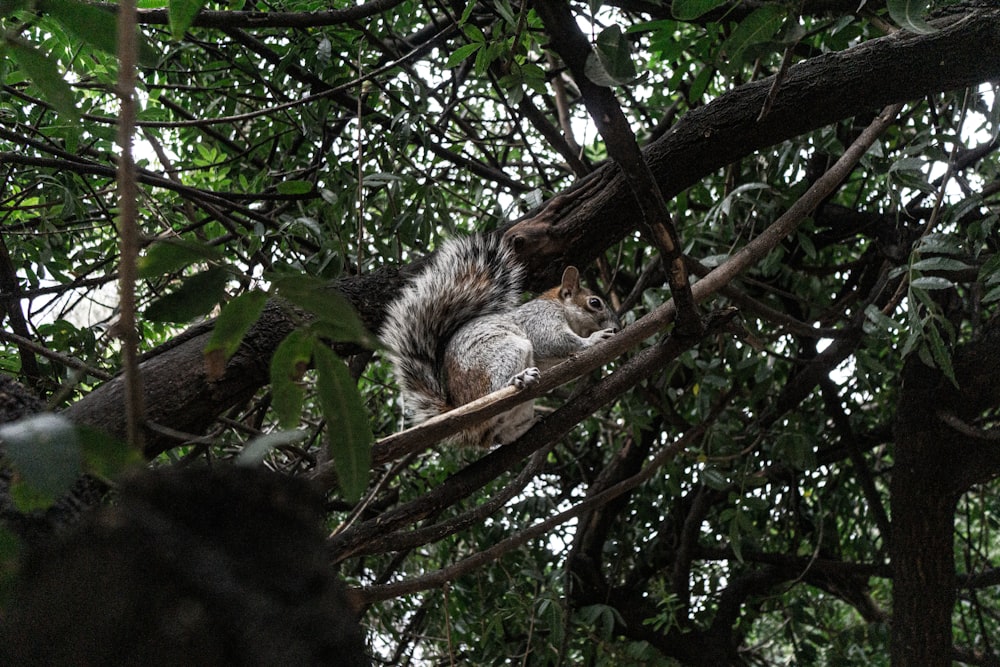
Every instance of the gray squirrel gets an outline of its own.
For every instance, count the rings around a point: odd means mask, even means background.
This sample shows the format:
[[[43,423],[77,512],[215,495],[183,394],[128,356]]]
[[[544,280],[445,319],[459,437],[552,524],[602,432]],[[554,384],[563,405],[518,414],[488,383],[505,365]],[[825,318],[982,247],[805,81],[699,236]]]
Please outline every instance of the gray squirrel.
[[[416,424],[509,385],[521,388],[534,384],[542,371],[580,351],[609,338],[622,327],[616,315],[597,294],[581,286],[577,268],[566,267],[561,284],[522,304],[521,298],[525,267],[518,262],[510,245],[498,235],[474,236],[447,240],[389,307],[381,336],[388,349],[403,396],[404,409]],[[534,420],[533,404],[529,401],[450,438],[450,443],[485,447],[512,442],[530,427]]]

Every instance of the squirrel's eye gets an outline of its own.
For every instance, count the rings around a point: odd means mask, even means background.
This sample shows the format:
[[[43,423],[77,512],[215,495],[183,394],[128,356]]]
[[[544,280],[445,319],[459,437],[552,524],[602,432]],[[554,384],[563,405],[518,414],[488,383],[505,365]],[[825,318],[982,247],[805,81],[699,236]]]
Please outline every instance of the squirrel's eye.
[[[603,310],[604,308],[603,303],[601,299],[597,297],[590,297],[588,301],[588,305],[591,309],[596,310]]]

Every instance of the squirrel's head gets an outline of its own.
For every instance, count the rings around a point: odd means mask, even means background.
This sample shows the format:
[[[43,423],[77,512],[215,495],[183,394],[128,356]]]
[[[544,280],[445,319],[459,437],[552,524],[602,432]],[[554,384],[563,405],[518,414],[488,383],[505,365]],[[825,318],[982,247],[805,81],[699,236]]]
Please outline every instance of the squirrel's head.
[[[601,296],[581,285],[579,271],[575,266],[568,266],[564,271],[560,285],[546,293],[543,297],[557,299],[564,307],[567,321],[571,329],[579,336],[586,337],[597,331],[611,329],[616,332],[622,329],[621,322],[614,311]]]

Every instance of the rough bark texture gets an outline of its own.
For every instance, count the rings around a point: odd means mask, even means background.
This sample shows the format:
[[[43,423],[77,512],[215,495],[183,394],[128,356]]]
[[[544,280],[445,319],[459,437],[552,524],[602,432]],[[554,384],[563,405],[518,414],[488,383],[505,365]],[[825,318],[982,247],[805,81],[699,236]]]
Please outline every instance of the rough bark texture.
[[[203,352],[212,331],[207,327],[180,343],[149,358],[141,364],[147,420],[181,432],[200,435],[214,419],[228,409],[249,399],[257,390],[268,382],[268,360],[278,344],[293,328],[292,323],[277,304],[272,304],[263,314],[230,362],[223,377],[215,382],[208,382]],[[92,426],[122,439],[125,432],[124,393],[126,388],[121,375],[99,387],[63,412],[76,423]],[[181,442],[158,433],[147,432],[144,454],[151,457]]]
[[[216,381],[208,381],[203,351],[211,334],[211,325],[196,327],[176,341],[169,343],[150,355],[142,365],[147,420],[180,432],[199,435],[220,415],[250,399],[256,391],[269,383],[269,363],[275,348],[295,327],[286,306],[272,300],[249,332],[237,353],[229,360],[223,377]],[[64,414],[76,423],[92,426],[119,438],[124,437],[125,421],[123,406],[124,383],[119,375],[67,409]],[[396,270],[361,279],[349,278],[338,281],[334,287],[358,309],[366,326],[376,332],[381,322],[383,305],[392,297],[401,281]],[[152,457],[180,443],[180,439],[149,430],[146,434],[144,454]],[[346,347],[342,352],[351,353]]]

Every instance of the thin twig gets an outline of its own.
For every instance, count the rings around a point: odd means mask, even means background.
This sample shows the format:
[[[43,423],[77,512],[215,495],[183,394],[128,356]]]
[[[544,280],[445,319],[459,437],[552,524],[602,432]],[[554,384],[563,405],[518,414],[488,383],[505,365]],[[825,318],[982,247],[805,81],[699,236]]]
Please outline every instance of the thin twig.
[[[84,372],[98,379],[106,381],[111,379],[113,375],[90,365],[74,357],[52,350],[33,340],[11,332],[0,330],[0,340],[6,341],[28,349],[34,353],[57,362],[69,368]]]
[[[370,603],[441,586],[496,559],[589,510],[604,504],[647,481],[657,471],[669,462],[689,445],[702,437],[710,425],[706,422],[697,425],[659,452],[646,467],[636,474],[596,495],[589,497],[570,508],[532,526],[500,542],[491,547],[435,572],[397,583],[371,587],[357,590],[366,603]]]
[[[136,117],[135,89],[138,46],[137,39],[136,0],[120,0],[118,19],[118,59],[119,63],[118,90],[120,101],[118,140],[121,150],[118,166],[120,257],[119,264],[120,317],[116,325],[116,334],[122,342],[125,381],[127,389],[124,394],[127,441],[133,448],[143,451],[142,427],[144,410],[140,370],[138,356],[138,331],[136,321],[136,307],[135,286],[138,276],[137,262],[139,247],[138,212],[137,207],[138,187],[132,148]]]

